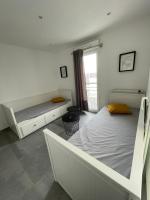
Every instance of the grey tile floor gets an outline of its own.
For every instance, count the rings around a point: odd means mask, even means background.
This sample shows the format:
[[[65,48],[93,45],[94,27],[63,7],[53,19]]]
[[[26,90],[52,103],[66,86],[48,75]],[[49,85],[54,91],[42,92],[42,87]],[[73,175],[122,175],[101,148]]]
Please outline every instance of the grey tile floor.
[[[13,132],[9,129],[4,130],[0,132],[0,200],[72,200],[67,194],[54,180],[46,146],[43,133],[42,131],[45,127],[41,129],[21,140],[19,140]],[[46,126],[48,128],[53,131],[57,134],[66,139],[67,138],[60,119],[53,122]],[[87,113],[81,116],[80,127],[86,123],[95,115],[91,113]]]

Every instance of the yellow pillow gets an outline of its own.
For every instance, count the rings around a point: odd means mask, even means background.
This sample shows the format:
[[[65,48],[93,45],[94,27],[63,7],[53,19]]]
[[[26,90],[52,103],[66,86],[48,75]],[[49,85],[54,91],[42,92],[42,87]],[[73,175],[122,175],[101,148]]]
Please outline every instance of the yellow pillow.
[[[51,102],[56,103],[64,102],[66,100],[62,97],[56,97],[54,98],[53,99],[52,97]]]
[[[128,106],[125,104],[111,103],[113,104],[108,104],[107,107],[108,111],[113,114],[131,114],[131,112]]]

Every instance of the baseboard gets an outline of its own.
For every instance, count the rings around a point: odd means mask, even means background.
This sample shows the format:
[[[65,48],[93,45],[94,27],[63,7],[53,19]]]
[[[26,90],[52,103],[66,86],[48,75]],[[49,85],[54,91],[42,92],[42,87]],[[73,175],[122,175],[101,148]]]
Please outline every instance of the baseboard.
[[[7,125],[6,126],[0,127],[0,132],[10,127]]]

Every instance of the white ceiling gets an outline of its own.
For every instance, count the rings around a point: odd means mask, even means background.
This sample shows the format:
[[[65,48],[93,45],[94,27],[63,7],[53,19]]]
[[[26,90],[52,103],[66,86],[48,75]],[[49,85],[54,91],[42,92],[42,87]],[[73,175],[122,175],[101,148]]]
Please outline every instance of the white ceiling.
[[[150,10],[150,0],[0,0],[0,42],[22,46],[40,49],[48,49],[53,46],[58,45],[64,45],[82,40],[95,34],[114,24],[120,23],[130,19],[149,14]],[[105,15],[109,10],[112,14],[109,16]],[[42,20],[37,17],[40,15],[44,16]]]

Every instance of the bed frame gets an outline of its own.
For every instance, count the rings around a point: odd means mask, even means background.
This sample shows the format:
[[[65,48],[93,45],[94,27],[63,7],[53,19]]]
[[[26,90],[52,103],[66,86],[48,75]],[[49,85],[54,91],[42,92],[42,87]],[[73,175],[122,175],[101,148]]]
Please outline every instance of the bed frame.
[[[67,106],[68,107],[72,105],[72,91],[68,89],[69,90],[63,89],[59,89],[46,93],[42,94],[15,100],[8,102],[3,103],[3,107],[5,111],[7,118],[8,123],[10,128],[17,134],[17,136],[21,139],[38,129],[44,126],[50,122],[51,121],[53,121],[53,117],[52,117],[54,114],[54,120],[56,119],[56,115],[53,111],[55,110],[49,111],[50,112],[37,117],[18,123],[15,117],[15,112],[22,110],[26,108],[34,106],[50,100],[52,98],[56,96],[62,96],[67,99],[71,99],[70,100],[66,105],[62,105],[60,108],[56,109],[61,111],[59,113],[57,112],[58,117],[62,116],[67,110]],[[46,118],[50,118],[51,117],[50,121],[47,122]]]
[[[146,138],[144,132],[145,125],[144,124],[144,106],[145,98],[143,97],[140,106],[139,103],[143,94],[137,92],[135,95],[135,92],[123,91],[118,93],[118,91],[113,91],[112,100],[110,96],[110,102],[119,96],[121,102],[121,96],[123,96],[123,102],[133,105],[133,102],[136,102],[136,107],[140,107],[140,110],[137,128],[133,158],[133,159],[130,177],[129,179],[123,176],[104,164],[80,149],[68,142],[61,138],[51,131],[47,129],[44,130],[46,142],[50,158],[55,181],[59,183],[70,196],[74,200],[111,200],[109,199],[118,200],[123,200],[127,199],[132,200],[141,200],[142,186],[142,180],[144,164],[144,158],[146,154],[145,148],[146,144]],[[132,99],[132,101],[129,100]]]

